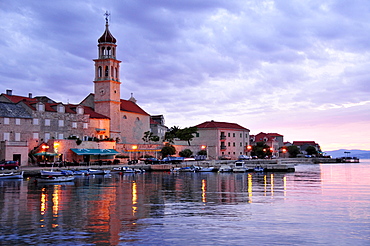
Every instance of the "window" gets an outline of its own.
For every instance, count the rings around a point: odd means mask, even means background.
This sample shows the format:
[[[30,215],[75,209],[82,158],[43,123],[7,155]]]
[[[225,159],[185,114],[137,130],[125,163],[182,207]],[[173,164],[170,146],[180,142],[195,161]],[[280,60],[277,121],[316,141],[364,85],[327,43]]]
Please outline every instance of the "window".
[[[50,126],[50,119],[45,119],[45,126]]]
[[[39,133],[35,132],[33,134],[33,139],[39,139]]]
[[[10,133],[6,132],[4,132],[4,136],[3,140],[5,141],[9,141],[10,139]]]
[[[34,118],[33,121],[33,125],[38,125],[39,123],[39,119],[38,118]]]
[[[72,128],[77,128],[77,122],[72,122]]]
[[[235,133],[233,133],[233,137],[235,137]]]
[[[228,144],[229,148],[231,145],[231,143],[229,141]]]
[[[59,134],[58,135],[58,139],[63,139],[64,137],[65,136],[61,133]]]
[[[20,119],[18,118],[15,119],[15,124],[18,125],[20,125]]]
[[[240,138],[242,138],[242,133],[240,133]]]
[[[9,118],[4,118],[4,125],[9,125]]]
[[[200,136],[198,132],[196,132],[196,137],[199,137]]]
[[[242,142],[240,142],[240,147],[242,147]]]
[[[37,105],[37,110],[42,112],[46,110],[45,109],[44,104],[41,103]]]
[[[63,105],[58,105],[58,112],[60,113],[64,113],[65,111],[65,109]]]
[[[64,127],[64,120],[59,120],[58,123],[59,128],[60,127]]]
[[[127,116],[125,115],[124,114],[123,119],[127,119]]]
[[[83,123],[83,128],[86,129],[88,128],[88,123]]]
[[[233,147],[237,146],[236,145],[234,141],[233,143]]]
[[[138,121],[140,121],[140,118],[138,117],[135,119]]]
[[[15,141],[20,141],[20,133],[15,133]]]
[[[77,110],[77,114],[84,114],[84,109],[82,107],[78,107]]]
[[[45,133],[45,141],[49,140],[50,138],[50,133]]]
[[[228,137],[230,137],[230,133],[228,133]]]

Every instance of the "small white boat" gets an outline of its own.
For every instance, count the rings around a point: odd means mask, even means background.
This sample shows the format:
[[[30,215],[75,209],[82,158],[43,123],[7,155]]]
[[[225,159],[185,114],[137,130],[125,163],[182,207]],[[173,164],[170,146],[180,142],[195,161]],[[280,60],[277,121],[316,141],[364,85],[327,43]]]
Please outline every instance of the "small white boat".
[[[23,171],[19,173],[12,173],[14,172],[8,173],[1,173],[0,175],[0,179],[23,179],[23,174],[24,172]]]
[[[52,170],[48,171],[44,170],[40,170],[41,175],[44,176],[60,176],[73,175],[73,171],[69,170],[54,171]]]
[[[244,166],[244,162],[240,161],[238,161],[234,163],[234,167],[232,169],[233,172],[246,172],[247,168]]]
[[[221,165],[219,169],[219,172],[232,172],[232,168],[228,165]]]
[[[195,171],[199,172],[212,172],[216,169],[213,167],[201,167],[197,170]]]
[[[36,179],[37,181],[38,182],[47,183],[60,182],[64,182],[73,181],[75,177],[73,176],[41,176],[41,177]]]
[[[88,169],[89,173],[89,174],[98,175],[102,175],[109,174],[110,172],[110,170],[102,170],[92,169]]]
[[[90,171],[89,173],[89,170],[73,170],[73,175],[82,175],[86,176],[89,175]]]

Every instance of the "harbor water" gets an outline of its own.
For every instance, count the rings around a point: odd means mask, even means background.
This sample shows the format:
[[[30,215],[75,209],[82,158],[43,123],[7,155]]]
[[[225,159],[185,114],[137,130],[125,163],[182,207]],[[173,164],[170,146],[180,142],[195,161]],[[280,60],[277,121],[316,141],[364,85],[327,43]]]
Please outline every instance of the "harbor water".
[[[190,173],[149,172],[140,174],[122,174],[79,176],[73,182],[40,184],[31,179],[15,181],[0,180],[0,245],[7,245],[370,245],[370,160],[361,160],[361,163],[345,164],[319,164],[297,165],[294,173]]]

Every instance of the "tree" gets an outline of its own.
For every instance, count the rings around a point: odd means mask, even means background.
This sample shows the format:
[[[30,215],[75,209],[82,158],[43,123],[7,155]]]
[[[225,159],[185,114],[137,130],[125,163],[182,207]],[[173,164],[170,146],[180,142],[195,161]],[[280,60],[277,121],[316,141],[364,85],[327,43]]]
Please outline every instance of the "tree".
[[[181,129],[177,126],[173,126],[175,127],[171,127],[170,130],[165,133],[165,135],[164,140],[169,142],[170,143],[174,143],[174,139],[176,138],[177,131]]]
[[[177,131],[176,136],[178,138],[181,140],[187,141],[189,146],[191,145],[190,142],[194,137],[193,133],[194,134],[197,133],[198,130],[197,127],[187,127],[189,128],[180,129]]]
[[[148,142],[150,143],[151,141],[156,142],[160,141],[159,140],[159,137],[155,135],[153,135],[153,133],[149,131],[145,131],[147,132],[144,132],[144,135],[142,139],[143,141],[148,143]]]
[[[297,157],[298,154],[300,154],[300,151],[298,147],[294,145],[290,145],[292,146],[288,146],[287,149],[290,158],[294,158]]]
[[[176,150],[174,146],[170,144],[166,144],[161,150],[162,157],[166,157],[166,156],[175,154],[176,152]]]
[[[181,151],[180,150],[179,155],[182,157],[191,157],[193,153],[190,149],[185,149]]]
[[[265,158],[267,156],[271,157],[272,153],[269,146],[264,142],[257,142],[256,145],[252,146],[252,150],[251,154],[254,156],[256,156],[261,159]]]
[[[207,155],[207,151],[203,149],[203,150],[198,151],[197,155]]]
[[[306,151],[308,155],[313,155],[317,156],[318,154],[318,152],[314,146],[308,146],[305,151]]]

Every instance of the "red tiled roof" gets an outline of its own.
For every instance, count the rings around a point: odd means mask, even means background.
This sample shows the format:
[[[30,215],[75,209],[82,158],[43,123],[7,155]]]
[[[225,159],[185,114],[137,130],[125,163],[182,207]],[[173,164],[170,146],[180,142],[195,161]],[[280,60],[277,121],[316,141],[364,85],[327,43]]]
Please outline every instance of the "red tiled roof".
[[[195,126],[198,128],[214,128],[231,129],[248,130],[249,132],[249,129],[243,127],[235,123],[221,122],[209,121],[207,121],[198,125]]]
[[[142,109],[135,103],[131,101],[122,99],[119,101],[121,101],[120,110],[123,111],[131,112],[135,113],[149,116],[149,114],[147,113]]]
[[[312,145],[319,145],[314,141],[293,141],[293,145],[300,146],[305,144]]]
[[[83,106],[84,110],[85,115],[86,114],[89,114],[90,116],[90,118],[107,119],[111,119],[110,118],[104,115],[98,113],[94,111],[91,107],[85,106]]]
[[[26,97],[13,95],[1,94],[10,100],[11,102],[16,103],[17,103],[23,100],[24,101],[33,102],[37,102],[39,101],[35,98]]]

